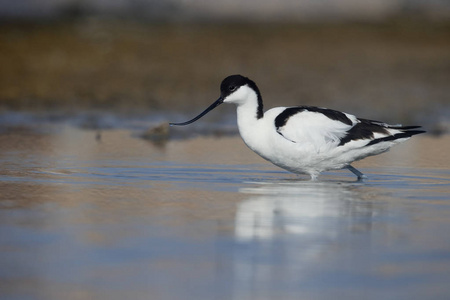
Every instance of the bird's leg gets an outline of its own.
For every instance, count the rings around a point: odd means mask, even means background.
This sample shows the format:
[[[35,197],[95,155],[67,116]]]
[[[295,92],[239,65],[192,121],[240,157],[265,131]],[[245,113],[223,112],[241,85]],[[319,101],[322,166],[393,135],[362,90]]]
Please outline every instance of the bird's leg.
[[[356,175],[359,181],[360,180],[365,179],[368,177],[361,172],[352,166],[351,165],[347,165],[349,166],[346,166],[346,168]]]

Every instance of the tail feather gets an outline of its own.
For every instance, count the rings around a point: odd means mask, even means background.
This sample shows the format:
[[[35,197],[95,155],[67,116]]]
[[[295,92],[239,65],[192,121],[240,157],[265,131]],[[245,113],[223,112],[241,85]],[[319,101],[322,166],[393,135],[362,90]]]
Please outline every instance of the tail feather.
[[[361,123],[368,124],[377,125],[385,128],[403,130],[409,130],[414,129],[421,128],[421,126],[404,126],[400,124],[388,124],[384,122],[374,120],[358,118]]]
[[[401,130],[408,130],[421,128],[421,126],[410,126],[394,125],[390,125],[386,124],[385,127],[387,128]],[[425,132],[424,130],[423,132]]]
[[[378,143],[383,142],[393,141],[399,139],[408,138],[414,135],[419,134],[427,132],[423,130],[407,130],[410,129],[414,129],[422,127],[420,126],[404,126],[406,127],[402,127],[401,130],[405,130],[405,131],[388,136],[380,138],[375,139],[371,141],[366,145],[368,146],[373,145]],[[400,128],[394,128],[396,129],[400,129]]]

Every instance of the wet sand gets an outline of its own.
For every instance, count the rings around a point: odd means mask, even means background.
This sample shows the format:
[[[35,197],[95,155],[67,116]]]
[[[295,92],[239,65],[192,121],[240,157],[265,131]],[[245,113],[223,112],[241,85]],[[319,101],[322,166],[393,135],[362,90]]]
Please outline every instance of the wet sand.
[[[349,171],[326,172],[317,183],[308,181],[308,177],[290,174],[269,164],[247,149],[238,136],[173,138],[157,143],[139,138],[137,133],[127,129],[102,130],[100,137],[97,130],[84,130],[61,124],[39,128],[11,127],[0,134],[0,288],[5,299],[240,299],[362,299],[445,299],[449,293],[450,205],[450,136],[417,136],[385,154],[364,160],[354,165],[370,177],[364,182],[357,182]]]

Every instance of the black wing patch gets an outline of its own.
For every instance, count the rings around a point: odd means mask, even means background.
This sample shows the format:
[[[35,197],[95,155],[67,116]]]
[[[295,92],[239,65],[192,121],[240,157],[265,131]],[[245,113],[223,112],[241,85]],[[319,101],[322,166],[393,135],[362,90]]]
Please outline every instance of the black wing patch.
[[[390,141],[402,138],[408,138],[414,135],[424,133],[427,131],[419,130],[410,130],[392,135],[386,137],[375,139],[368,143],[367,146],[373,145],[378,143],[383,142]],[[421,126],[410,126],[416,128]]]
[[[338,146],[342,146],[351,141],[363,139],[373,139],[365,146],[368,146],[382,142],[390,141],[402,138],[406,138],[416,134],[424,133],[426,131],[418,130],[410,130],[420,128],[420,126],[408,126],[388,125],[378,121],[369,120],[365,119],[357,119],[361,122],[351,128],[347,133],[341,140]],[[403,132],[391,135],[387,129],[394,129],[403,131]],[[381,138],[374,139],[374,133],[379,133],[389,135]]]
[[[348,125],[352,125],[352,121],[342,112],[330,109],[316,107],[306,106],[301,106],[297,107],[293,107],[287,108],[282,112],[275,118],[275,125],[277,129],[284,126],[287,122],[290,117],[294,115],[303,111],[307,111],[320,113],[332,120],[339,121],[343,123]]]
[[[354,140],[367,139],[372,139],[374,136],[374,132],[385,134],[390,134],[381,124],[377,122],[375,123],[369,120],[359,119],[361,122],[357,124],[350,129],[347,133],[341,140],[338,146],[342,146],[349,142]]]

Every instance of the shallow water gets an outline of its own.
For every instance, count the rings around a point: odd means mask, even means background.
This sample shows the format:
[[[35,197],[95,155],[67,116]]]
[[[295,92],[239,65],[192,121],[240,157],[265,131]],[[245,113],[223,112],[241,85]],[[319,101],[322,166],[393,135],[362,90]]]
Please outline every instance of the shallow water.
[[[447,299],[450,288],[450,136],[418,136],[382,155],[359,162],[355,166],[369,176],[365,182],[357,182],[349,171],[326,172],[318,182],[310,182],[306,176],[296,176],[270,165],[255,155],[235,136],[222,137],[202,136],[164,141],[156,143],[141,139],[130,129],[117,129],[100,132],[53,124],[38,129],[18,126],[0,132],[0,288],[3,299],[331,299]]]

